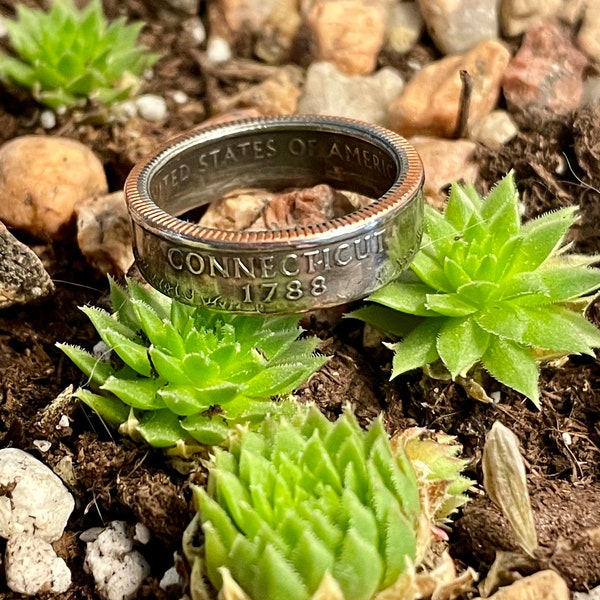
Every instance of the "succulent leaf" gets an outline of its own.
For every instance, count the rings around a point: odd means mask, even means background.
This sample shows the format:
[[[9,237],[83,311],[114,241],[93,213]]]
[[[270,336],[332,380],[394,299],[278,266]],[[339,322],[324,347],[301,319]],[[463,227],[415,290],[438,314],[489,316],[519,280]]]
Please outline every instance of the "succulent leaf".
[[[416,327],[400,342],[386,345],[394,351],[393,363],[392,378],[402,373],[436,361],[439,357],[436,346],[436,342],[437,336],[444,322],[442,319],[437,318],[429,320],[424,320]]]
[[[522,345],[508,339],[492,336],[488,347],[482,359],[482,364],[493,377],[502,383],[520,392],[532,400],[536,407],[540,408],[539,397],[539,391],[537,383],[539,372],[538,367],[530,350]]]
[[[29,90],[37,101],[53,109],[82,105],[93,99],[109,104],[132,95],[146,70],[158,60],[158,56],[136,42],[144,23],[127,23],[123,17],[109,24],[104,14],[100,0],[92,0],[80,11],[71,0],[53,0],[48,12],[28,8],[21,4],[16,5],[16,20],[4,20],[14,55],[0,54],[0,78],[14,83]]]
[[[81,393],[80,398],[101,414],[108,412],[112,425],[118,413],[124,417],[120,429],[124,432],[140,436],[152,445],[164,447],[194,440],[203,444],[218,444],[228,436],[230,426],[247,423],[257,426],[270,412],[293,413],[296,406],[290,402],[270,400],[275,396],[285,396],[323,365],[328,358],[315,354],[318,339],[311,337],[298,339],[302,331],[295,316],[261,318],[217,313],[206,309],[186,306],[138,283],[129,281],[126,290],[110,280],[110,292],[114,313],[88,306],[82,308],[97,330],[100,336],[123,364],[112,364],[99,361],[83,350],[64,344],[58,345],[98,387],[99,394]],[[103,397],[107,404],[106,412],[101,407]]]
[[[99,395],[85,389],[80,388],[74,392],[74,396],[91,408],[108,424],[114,427],[117,427],[127,420],[130,412],[130,408],[116,397],[108,397]]]
[[[113,374],[115,370],[108,362],[101,360],[79,347],[70,344],[56,343],[57,347],[61,349],[75,364],[84,374],[90,378],[90,381],[100,386],[105,382],[107,378]]]
[[[459,449],[449,437],[440,441],[430,439],[426,447],[412,441],[410,451],[415,458],[410,459],[404,449],[408,442],[390,441],[380,419],[375,420],[365,432],[348,407],[337,421],[329,422],[315,406],[302,408],[289,418],[270,416],[254,431],[244,428],[228,439],[228,449],[217,448],[208,463],[209,477],[206,488],[194,488],[198,514],[186,532],[184,548],[195,571],[204,574],[223,597],[228,597],[230,584],[236,593],[230,597],[267,600],[313,600],[323,597],[323,586],[337,590],[335,597],[341,600],[371,600],[383,591],[394,587],[422,557],[431,542],[430,521],[423,527],[424,503],[428,495],[419,486],[436,487],[441,502],[453,499],[455,507],[464,502],[464,492],[470,483],[459,474],[465,463],[454,457]],[[193,538],[203,540],[201,548],[190,545]],[[416,478],[419,470],[426,473],[427,481]],[[201,597],[192,583],[192,598]],[[453,486],[456,496],[447,491]],[[426,518],[433,519],[433,511]]]
[[[469,370],[481,364],[497,380],[527,396],[539,407],[538,361],[545,357],[575,353],[594,355],[594,349],[600,347],[600,331],[582,314],[600,288],[600,269],[589,266],[599,258],[570,254],[565,240],[569,229],[577,220],[576,207],[569,207],[547,213],[525,224],[521,224],[518,194],[512,171],[493,188],[486,198],[480,197],[472,186],[453,184],[443,215],[432,208],[425,210],[426,234],[409,272],[369,296],[370,304],[349,315],[367,322],[400,341],[385,344],[394,351],[392,378],[405,372],[440,360],[452,377],[468,377]]]

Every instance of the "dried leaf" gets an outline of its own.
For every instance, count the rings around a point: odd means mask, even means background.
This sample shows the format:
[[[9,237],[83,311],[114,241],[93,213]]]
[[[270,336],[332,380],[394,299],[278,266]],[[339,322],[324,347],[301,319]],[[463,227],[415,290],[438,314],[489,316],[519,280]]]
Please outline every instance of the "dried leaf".
[[[485,441],[482,463],[484,478],[484,487],[489,496],[499,507],[512,526],[514,534],[518,543],[526,553],[532,556],[538,545],[536,530],[528,492],[524,462],[519,450],[519,443],[517,437],[506,427],[496,420]]]

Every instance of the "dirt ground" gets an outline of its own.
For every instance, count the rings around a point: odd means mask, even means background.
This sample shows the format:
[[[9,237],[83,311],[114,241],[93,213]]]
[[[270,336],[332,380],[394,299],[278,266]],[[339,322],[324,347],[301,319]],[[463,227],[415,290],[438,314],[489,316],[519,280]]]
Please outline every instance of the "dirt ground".
[[[541,545],[536,559],[507,561],[501,575],[505,579],[550,566],[564,576],[572,590],[585,590],[600,584],[600,557],[594,532],[600,525],[597,497],[600,491],[600,362],[588,357],[572,357],[563,364],[543,367],[540,380],[542,411],[537,410],[520,396],[490,380],[488,392],[500,390],[502,401],[496,405],[471,400],[458,384],[426,378],[420,371],[389,381],[391,354],[385,349],[363,349],[361,323],[336,319],[331,326],[311,324],[322,340],[321,350],[334,358],[297,392],[300,399],[317,401],[328,416],[337,414],[349,400],[364,423],[383,410],[389,432],[415,424],[456,435],[470,463],[466,474],[479,483],[471,499],[450,528],[450,553],[463,567],[470,566],[485,577],[498,551],[519,552],[504,517],[481,492],[481,455],[486,434],[497,419],[518,435],[527,464],[530,490]],[[73,244],[47,244],[19,236],[36,248],[54,281],[57,293],[41,303],[0,311],[0,447],[16,446],[38,457],[55,469],[72,464],[70,487],[77,503],[66,534],[55,547],[71,568],[75,583],[67,593],[51,597],[62,600],[95,598],[92,578],[83,571],[84,545],[77,537],[82,530],[118,519],[143,522],[154,535],[143,553],[152,561],[152,571],[138,597],[179,598],[181,589],[167,593],[157,586],[180,546],[182,532],[192,516],[190,480],[167,463],[161,453],[136,445],[107,430],[91,411],[66,399],[54,401],[69,386],[83,383],[82,375],[55,346],[57,340],[91,348],[98,340],[86,317],[77,307],[85,304],[106,305],[107,281],[93,272]],[[600,111],[590,108],[562,118],[527,115],[520,116],[521,134],[496,154],[480,149],[481,179],[477,186],[484,191],[513,167],[526,209],[526,219],[567,204],[580,204],[582,218],[572,237],[577,251],[600,253],[599,198]],[[135,119],[126,125],[79,124],[63,117],[54,133],[78,139],[90,146],[105,163],[112,191],[120,188],[133,163],[158,143],[201,122],[211,111],[206,90],[217,84],[234,87],[244,81],[208,82],[199,65],[197,50],[185,30],[158,15],[160,1],[112,0],[105,2],[110,17],[121,13],[125,5],[129,14],[150,24],[142,41],[164,54],[147,89],[168,98],[170,115],[166,123],[157,125]],[[4,94],[0,99],[0,142],[28,133],[40,133],[36,105]],[[192,100],[182,108],[170,99],[173,90],[183,90]],[[590,318],[600,326],[600,302],[590,308]],[[0,576],[0,598],[10,599],[20,597],[8,591]],[[50,450],[42,454],[34,442],[40,438],[51,442]],[[0,11],[11,11],[14,1],[0,0]],[[62,414],[69,416],[70,426],[56,428]]]

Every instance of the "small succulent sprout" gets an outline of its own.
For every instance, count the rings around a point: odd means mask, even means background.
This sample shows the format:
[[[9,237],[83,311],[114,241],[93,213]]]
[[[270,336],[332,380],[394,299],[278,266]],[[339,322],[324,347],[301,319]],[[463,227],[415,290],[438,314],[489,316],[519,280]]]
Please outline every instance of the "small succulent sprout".
[[[441,432],[434,432],[418,427],[411,427],[392,436],[391,443],[394,452],[398,453],[397,446],[401,447],[406,454],[417,474],[419,481],[422,509],[426,516],[428,521],[446,521],[461,506],[468,501],[465,492],[473,486],[474,482],[461,474],[467,465],[467,461],[458,457],[461,447],[456,442],[455,437]]]
[[[110,283],[113,314],[95,307],[82,307],[104,342],[112,351],[116,359],[105,363],[79,347],[67,344],[57,344],[88,377],[92,389],[80,389],[74,394],[113,426],[156,447],[170,447],[194,440],[202,444],[218,444],[226,438],[232,425],[244,423],[258,424],[270,412],[294,413],[295,402],[270,400],[275,396],[286,396],[326,362],[327,357],[314,354],[319,339],[312,337],[298,339],[302,332],[295,316],[265,317],[226,314],[183,304],[131,280],[125,290],[111,279]]]
[[[540,360],[577,353],[594,356],[594,348],[600,347],[600,331],[584,317],[584,312],[600,287],[600,269],[591,267],[600,257],[569,253],[565,242],[568,231],[577,219],[575,206],[546,213],[526,223],[521,223],[518,192],[511,172],[483,199],[471,185],[453,184],[443,215],[431,207],[426,207],[425,218],[426,229],[420,249],[407,273],[370,296],[371,304],[350,314],[401,340],[388,346],[394,351],[392,378],[415,368],[441,363],[453,378],[464,377],[474,368],[483,367],[498,381],[522,393],[540,407],[538,383]]]
[[[291,419],[268,417],[256,431],[238,427],[237,434],[229,438],[227,448],[216,448],[208,463],[209,474],[207,487],[193,489],[198,512],[184,536],[184,550],[192,565],[192,596],[195,600],[206,599],[210,594],[203,582],[206,577],[219,592],[219,598],[267,600],[334,598],[341,600],[365,600],[388,597],[384,592],[410,586],[414,570],[432,540],[431,521],[424,522],[420,481],[400,442],[392,446],[380,418],[373,421],[367,430],[362,429],[348,406],[335,422],[328,421],[315,406],[301,408]],[[438,480],[438,490],[443,496],[453,480]]]
[[[29,8],[22,4],[16,6],[16,20],[4,19],[10,43],[15,56],[0,53],[0,78],[29,90],[37,102],[55,110],[84,105],[88,100],[107,105],[126,99],[135,94],[140,86],[144,72],[152,66],[160,57],[136,42],[144,23],[127,23],[124,16],[109,23],[104,15],[101,0],[92,0],[80,11],[71,0],[54,0],[48,12]]]

